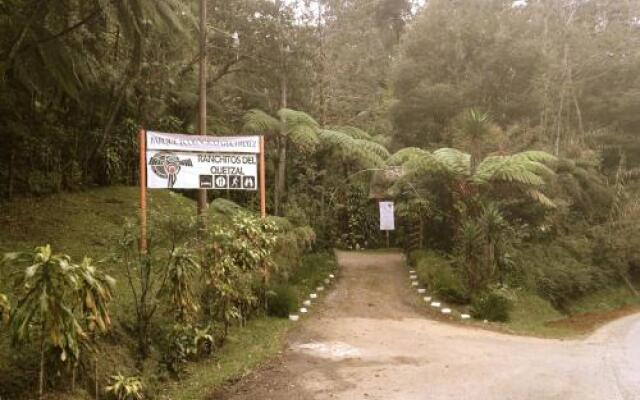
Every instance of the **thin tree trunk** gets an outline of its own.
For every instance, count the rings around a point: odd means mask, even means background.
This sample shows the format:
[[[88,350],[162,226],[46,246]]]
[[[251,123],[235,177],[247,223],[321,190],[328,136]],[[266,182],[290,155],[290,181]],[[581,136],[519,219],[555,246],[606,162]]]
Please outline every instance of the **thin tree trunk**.
[[[285,192],[286,188],[285,184],[286,178],[287,136],[287,127],[286,120],[281,117],[281,130],[278,142],[279,146],[278,151],[278,164],[275,189],[275,204],[274,211],[276,216],[281,216],[281,204],[285,196]],[[287,78],[283,69],[281,80],[281,108],[287,108]]]
[[[13,193],[15,174],[15,148],[13,145],[11,148],[10,162],[9,160],[8,182],[7,194],[10,201],[13,197]]]
[[[278,198],[278,202],[276,208],[276,215],[281,216],[281,210],[280,203],[284,201],[286,187],[285,183],[286,179],[286,169],[287,147],[287,142],[286,138],[282,138],[280,144],[278,162],[278,180],[277,184]]]
[[[95,373],[95,400],[99,400],[99,387],[98,368],[98,359],[97,355],[94,359]]]
[[[74,362],[72,366],[72,370],[71,385],[71,392],[74,393],[75,393],[76,376],[77,368],[77,362]]]
[[[572,92],[572,94],[573,100],[576,111],[576,115],[577,117],[580,136],[580,140],[584,139],[585,132],[584,127],[582,115],[580,106],[575,93],[575,88]]]
[[[44,399],[44,385],[45,363],[45,342],[44,325],[43,323],[40,341],[40,360],[39,383],[39,399],[42,400]]]
[[[5,62],[6,65],[9,65],[20,49],[25,38],[27,33],[35,21],[39,14],[44,8],[48,3],[48,1],[40,0],[36,6],[33,10],[27,21],[20,32],[20,33],[12,46]]]

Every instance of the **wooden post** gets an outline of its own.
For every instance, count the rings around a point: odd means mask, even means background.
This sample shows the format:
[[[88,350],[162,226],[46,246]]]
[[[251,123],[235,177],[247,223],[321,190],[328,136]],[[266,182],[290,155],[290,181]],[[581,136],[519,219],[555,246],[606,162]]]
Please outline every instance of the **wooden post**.
[[[259,179],[260,213],[261,217],[264,218],[266,217],[266,194],[265,171],[265,140],[264,136],[260,136],[260,141],[259,167]]]
[[[146,165],[146,132],[144,129],[140,129],[139,134],[139,147],[140,151],[139,164],[140,171],[139,172],[140,198],[140,208],[139,212],[140,226],[139,251],[143,254],[147,252],[147,214],[146,207],[147,209],[146,192],[146,174],[147,170]]]
[[[207,66],[207,51],[206,47],[207,41],[207,0],[200,0],[199,5],[200,18],[199,19],[199,28],[200,32],[199,39],[199,53],[200,58],[199,63],[199,120],[198,127],[199,135],[207,135],[207,92],[206,88],[207,76],[206,70]],[[198,189],[196,197],[197,203],[197,214],[203,224],[206,210],[208,205],[206,189]]]
[[[390,231],[388,230],[384,231],[386,232],[386,247],[389,248],[390,248]]]

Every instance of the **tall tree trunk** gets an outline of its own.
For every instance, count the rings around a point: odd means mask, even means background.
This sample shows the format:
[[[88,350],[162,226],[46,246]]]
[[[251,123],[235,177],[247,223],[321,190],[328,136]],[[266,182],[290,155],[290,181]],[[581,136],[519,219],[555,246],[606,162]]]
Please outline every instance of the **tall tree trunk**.
[[[282,203],[285,197],[286,183],[286,176],[287,136],[287,124],[285,119],[281,116],[280,120],[281,130],[278,142],[278,164],[275,189],[275,199],[274,212],[276,216],[280,216],[282,211],[281,208]],[[281,108],[287,108],[287,102],[288,90],[286,73],[284,69],[284,58],[283,59],[283,67],[281,79]],[[284,49],[282,51],[283,57],[284,57]]]
[[[207,17],[206,0],[200,0],[199,4],[200,10],[199,28],[200,30],[200,50],[199,73],[199,135],[207,135],[207,110],[206,103],[207,99],[206,84],[206,75],[207,57],[206,48],[207,34],[206,19]],[[207,198],[207,191],[204,189],[199,189],[197,193],[197,215],[202,218],[205,214],[208,205]]]
[[[279,153],[278,160],[278,178],[277,185],[276,189],[278,193],[278,202],[275,209],[276,215],[280,216],[282,211],[279,203],[281,203],[284,201],[286,186],[286,169],[287,147],[287,141],[286,137],[282,137],[280,141]]]

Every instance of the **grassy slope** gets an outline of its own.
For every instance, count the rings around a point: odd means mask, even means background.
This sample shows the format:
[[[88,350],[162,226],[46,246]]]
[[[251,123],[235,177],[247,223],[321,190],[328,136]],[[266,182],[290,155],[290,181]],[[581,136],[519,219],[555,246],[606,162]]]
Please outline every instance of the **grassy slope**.
[[[9,251],[29,250],[36,246],[49,243],[55,252],[64,252],[79,260],[82,256],[87,255],[97,260],[109,257],[114,242],[122,231],[125,218],[136,218],[138,202],[137,188],[123,187],[111,187],[70,194],[61,194],[39,199],[22,199],[0,205],[0,252]],[[168,384],[167,393],[171,393],[171,399],[199,399],[199,394],[211,391],[213,387],[241,375],[248,369],[279,351],[286,331],[290,325],[284,320],[266,318],[252,321],[246,329],[234,329],[227,345],[211,360],[189,366],[189,376],[179,385]],[[102,264],[106,271],[117,279],[117,294],[112,307],[116,327],[113,338],[103,345],[104,354],[101,367],[107,375],[119,372],[132,373],[135,360],[132,349],[134,344],[122,330],[121,322],[126,322],[132,319],[131,299],[123,270],[118,265],[106,263]],[[0,336],[0,388],[8,387],[8,382],[15,382],[15,388],[33,381],[35,365],[25,366],[25,371],[16,370],[10,363],[7,337]],[[189,216],[194,212],[195,206],[191,200],[167,191],[150,191],[149,200],[150,210]],[[301,292],[319,278],[314,276],[305,276],[311,272],[304,270],[296,285]],[[10,282],[6,277],[12,271],[0,271],[0,290],[9,293]]]

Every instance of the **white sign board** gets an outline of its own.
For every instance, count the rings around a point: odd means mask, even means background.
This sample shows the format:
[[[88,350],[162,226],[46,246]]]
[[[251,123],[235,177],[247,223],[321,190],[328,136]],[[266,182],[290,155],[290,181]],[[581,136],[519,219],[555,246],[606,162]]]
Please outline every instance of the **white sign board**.
[[[260,140],[258,136],[242,137],[215,137],[147,132],[147,147],[146,154],[147,176],[147,188],[252,190],[257,190],[258,182],[258,157]]]
[[[229,137],[209,136],[202,136],[155,132],[151,131],[147,131],[147,150],[189,151],[198,152],[220,152],[243,153],[260,153],[260,136],[233,136]]]
[[[395,229],[394,218],[394,203],[389,201],[383,201],[379,203],[380,217],[380,230],[386,231]]]

